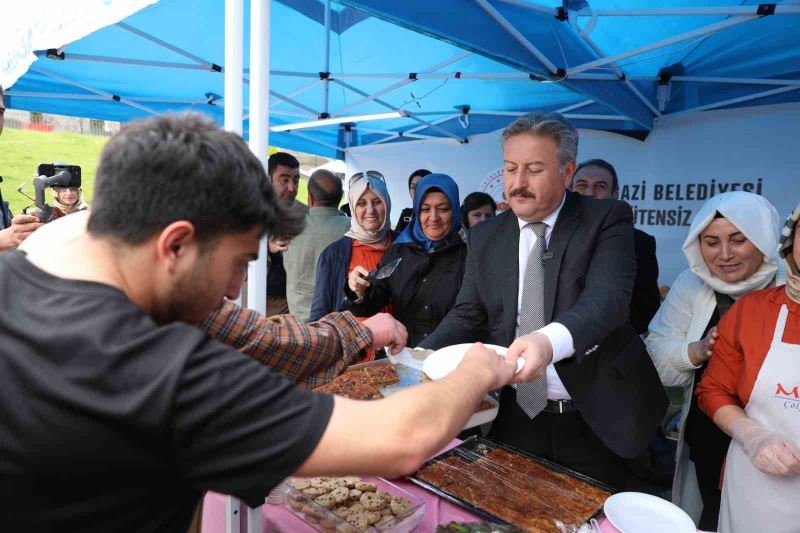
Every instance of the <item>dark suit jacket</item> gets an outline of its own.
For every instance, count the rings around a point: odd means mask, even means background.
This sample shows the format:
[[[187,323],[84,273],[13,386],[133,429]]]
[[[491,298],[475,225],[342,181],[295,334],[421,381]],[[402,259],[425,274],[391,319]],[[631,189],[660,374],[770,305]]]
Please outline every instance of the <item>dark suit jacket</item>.
[[[630,308],[630,320],[637,333],[642,334],[646,332],[653,317],[659,308],[661,303],[660,293],[658,287],[658,280],[659,270],[656,255],[656,242],[654,237],[640,230],[634,229],[634,247],[636,258],[637,268]]]
[[[656,371],[642,341],[627,319],[636,268],[633,246],[632,212],[628,205],[614,200],[598,200],[567,191],[567,197],[552,232],[547,252],[552,255],[545,263],[545,313],[547,322],[555,321],[564,325],[572,335],[576,354],[557,363],[555,367],[577,409],[598,437],[615,453],[624,457],[634,457],[644,448],[658,425],[667,407],[667,400]],[[438,348],[456,343],[478,341],[507,346],[515,339],[519,270],[518,260],[519,226],[514,212],[508,211],[473,228],[469,234],[466,272],[456,304],[439,326],[421,345],[427,348]],[[519,410],[518,405],[501,404],[500,422],[504,411]],[[475,331],[488,330],[485,338],[476,338]]]

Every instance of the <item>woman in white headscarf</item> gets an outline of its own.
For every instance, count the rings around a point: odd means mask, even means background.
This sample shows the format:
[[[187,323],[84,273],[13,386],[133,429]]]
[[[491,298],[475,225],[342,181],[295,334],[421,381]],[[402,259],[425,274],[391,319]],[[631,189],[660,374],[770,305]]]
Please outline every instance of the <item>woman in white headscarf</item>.
[[[719,488],[722,465],[730,440],[699,408],[693,391],[704,372],[717,338],[716,325],[734,302],[747,293],[783,283],[783,270],[779,272],[778,239],[781,219],[773,205],[763,197],[752,193],[738,191],[718,195],[708,200],[695,216],[683,246],[690,267],[678,276],[661,307],[651,322],[646,344],[664,385],[681,387],[685,390],[672,494],[674,502],[693,517],[701,529],[716,530],[721,494]]]
[[[377,266],[386,251],[391,245],[395,236],[390,229],[391,202],[384,177],[376,171],[367,171],[354,174],[349,181],[348,199],[351,212],[351,229],[339,240],[328,246],[322,253],[318,261],[310,319],[314,322],[329,313],[339,311],[345,295],[343,291],[349,272],[360,265],[371,270]],[[389,308],[382,312],[391,312]]]

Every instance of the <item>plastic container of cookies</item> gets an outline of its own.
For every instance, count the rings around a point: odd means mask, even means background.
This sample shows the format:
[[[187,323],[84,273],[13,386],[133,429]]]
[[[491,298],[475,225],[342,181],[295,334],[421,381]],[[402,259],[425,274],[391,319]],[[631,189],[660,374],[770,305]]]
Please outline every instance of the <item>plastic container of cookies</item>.
[[[425,511],[425,505],[422,499],[382,478],[369,476],[363,476],[360,482],[374,485],[375,491],[365,490],[355,499],[349,496],[347,501],[335,503],[320,498],[326,495],[331,495],[336,488],[320,487],[324,492],[318,495],[304,493],[303,480],[340,480],[344,477],[314,478],[291,478],[288,482],[289,487],[285,505],[288,510],[311,527],[323,533],[409,533],[422,521]],[[381,518],[375,521],[375,513],[381,513]],[[369,491],[375,497],[363,497]],[[354,512],[345,514],[344,508]],[[361,501],[367,503],[368,510]],[[356,517],[360,513],[364,517]]]

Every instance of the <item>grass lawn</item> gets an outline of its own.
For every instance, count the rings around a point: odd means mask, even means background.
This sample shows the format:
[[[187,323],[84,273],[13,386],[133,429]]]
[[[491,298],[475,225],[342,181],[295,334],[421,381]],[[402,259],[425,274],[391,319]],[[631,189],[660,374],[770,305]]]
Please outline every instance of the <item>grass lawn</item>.
[[[0,175],[4,179],[0,186],[4,200],[9,202],[12,213],[17,214],[32,203],[15,190],[22,182],[26,183],[24,190],[28,195],[33,196],[31,180],[36,174],[36,169],[40,163],[51,163],[57,161],[81,166],[83,197],[90,204],[92,199],[96,168],[98,164],[100,153],[108,138],[70,133],[48,133],[11,129],[5,129],[0,137]],[[307,199],[307,182],[302,178],[297,199],[305,203]]]
[[[49,133],[11,129],[5,129],[0,137],[0,174],[3,178],[2,189],[4,199],[10,203],[12,213],[17,214],[32,202],[15,191],[20,184],[26,183],[25,191],[28,195],[33,196],[31,180],[36,174],[37,166],[41,163],[64,162],[81,166],[82,176],[83,197],[87,202],[91,202],[95,173],[100,153],[108,138],[104,137],[83,135],[72,133]]]

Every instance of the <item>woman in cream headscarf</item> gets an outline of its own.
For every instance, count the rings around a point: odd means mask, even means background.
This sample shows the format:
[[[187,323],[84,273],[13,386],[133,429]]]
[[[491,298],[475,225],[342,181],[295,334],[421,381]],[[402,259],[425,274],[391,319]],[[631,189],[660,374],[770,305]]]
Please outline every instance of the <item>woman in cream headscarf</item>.
[[[86,210],[90,207],[82,198],[82,189],[79,187],[53,187],[54,194],[53,194],[55,206],[63,215],[67,215]]]
[[[695,216],[683,247],[690,267],[679,275],[658,312],[650,323],[646,344],[664,385],[685,387],[685,391],[673,489],[673,502],[680,506],[699,522],[700,529],[715,530],[719,512],[720,492],[718,487],[722,464],[730,439],[699,409],[693,392],[705,369],[717,337],[715,326],[735,300],[750,292],[783,283],[783,276],[777,251],[780,218],[775,208],[764,198],[756,194],[738,191],[722,194],[709,199]]]
[[[361,265],[371,269],[375,268],[393,241],[394,235],[390,230],[391,203],[384,177],[376,171],[354,173],[349,182],[348,199],[351,212],[351,229],[339,240],[328,246],[319,257],[317,268],[315,286],[310,316],[310,321],[315,321],[327,314],[339,310],[342,304],[344,296],[343,290],[349,273],[356,266]]]

